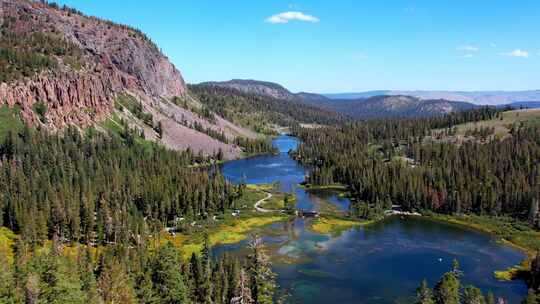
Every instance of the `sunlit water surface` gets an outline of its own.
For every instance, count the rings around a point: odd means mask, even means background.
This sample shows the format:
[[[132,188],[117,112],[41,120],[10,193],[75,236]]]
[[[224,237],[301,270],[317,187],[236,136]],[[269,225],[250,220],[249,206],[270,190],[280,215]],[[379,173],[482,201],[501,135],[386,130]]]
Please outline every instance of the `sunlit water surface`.
[[[486,292],[490,289],[497,296],[505,297],[512,303],[518,303],[526,293],[526,286],[522,281],[500,282],[493,278],[493,271],[504,269],[518,263],[524,258],[523,254],[511,248],[499,244],[490,236],[460,227],[438,223],[419,218],[391,218],[364,228],[354,228],[337,236],[321,235],[309,231],[304,227],[310,219],[298,219],[283,223],[276,223],[264,229],[261,233],[272,258],[274,271],[278,274],[279,293],[287,295],[287,303],[406,303],[412,298],[419,284],[425,277],[432,286],[443,273],[450,269],[453,259],[458,260],[464,273],[462,280],[467,284],[476,285]],[[263,156],[228,162],[223,165],[221,169],[224,176],[233,182],[260,183],[270,183],[279,182],[282,190],[297,195],[297,208],[308,210],[317,210],[322,202],[335,204],[342,210],[348,210],[349,199],[339,197],[334,193],[326,191],[309,192],[297,186],[303,180],[308,171],[288,156],[287,152],[298,144],[295,138],[280,135],[273,143],[282,152],[275,156]],[[246,240],[237,244],[216,246],[214,253],[218,255],[227,252],[240,256],[246,254]]]

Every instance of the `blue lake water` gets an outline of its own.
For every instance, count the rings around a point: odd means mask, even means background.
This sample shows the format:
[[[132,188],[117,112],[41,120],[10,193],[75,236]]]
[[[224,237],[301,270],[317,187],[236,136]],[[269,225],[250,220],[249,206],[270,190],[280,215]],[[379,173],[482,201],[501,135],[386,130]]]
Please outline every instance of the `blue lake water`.
[[[516,304],[526,295],[526,286],[523,281],[500,282],[493,278],[493,271],[504,269],[520,262],[524,257],[523,253],[498,243],[491,236],[452,225],[433,222],[422,218],[390,218],[371,226],[351,229],[337,236],[321,235],[305,229],[308,219],[297,219],[287,222],[273,224],[260,231],[272,258],[274,271],[278,274],[278,282],[281,294],[287,294],[287,303],[408,303],[413,296],[418,285],[425,277],[432,286],[443,273],[450,269],[453,259],[458,260],[464,273],[462,280],[467,284],[476,285],[486,292],[490,290],[497,296],[501,296]],[[335,204],[342,210],[348,210],[349,201],[329,191],[309,192],[297,186],[309,171],[290,158],[286,152],[296,147],[298,143],[293,137],[281,136],[273,142],[283,152],[275,156],[263,156],[224,163],[221,169],[224,176],[233,182],[260,183],[270,183],[279,182],[283,191],[297,194],[297,208],[315,211],[322,202]],[[217,254],[227,252],[239,255],[245,255],[246,240],[237,244],[217,246],[213,251]]]

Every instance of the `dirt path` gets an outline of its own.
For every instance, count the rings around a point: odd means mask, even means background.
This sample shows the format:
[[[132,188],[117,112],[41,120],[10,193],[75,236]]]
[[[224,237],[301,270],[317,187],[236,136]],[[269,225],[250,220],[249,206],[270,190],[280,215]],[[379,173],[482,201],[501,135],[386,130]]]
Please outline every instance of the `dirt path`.
[[[279,210],[273,210],[265,209],[259,206],[263,203],[269,199],[273,196],[272,194],[268,192],[266,197],[256,202],[254,206],[257,211],[264,213],[275,212]]]

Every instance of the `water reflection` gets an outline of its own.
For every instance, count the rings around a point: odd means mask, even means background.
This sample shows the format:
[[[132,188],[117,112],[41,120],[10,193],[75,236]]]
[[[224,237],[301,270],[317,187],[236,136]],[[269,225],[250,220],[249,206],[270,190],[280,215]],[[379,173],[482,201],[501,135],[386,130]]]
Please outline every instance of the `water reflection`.
[[[524,282],[498,282],[493,277],[493,270],[506,268],[519,262],[525,256],[511,248],[500,245],[487,235],[453,226],[416,218],[405,219],[391,218],[368,227],[348,230],[337,236],[320,235],[306,229],[309,220],[297,219],[271,225],[259,231],[268,246],[282,293],[290,294],[289,301],[295,303],[392,303],[405,300],[412,295],[421,280],[425,278],[433,285],[443,272],[450,270],[453,259],[458,259],[465,274],[463,281],[477,286],[486,291],[491,290],[497,295],[506,297],[511,303],[518,302],[527,293]],[[306,191],[296,185],[302,181],[308,171],[293,160],[285,153],[298,144],[294,138],[283,136],[274,141],[282,153],[277,156],[265,156],[225,163],[222,167],[223,175],[233,182],[262,183],[279,182],[281,190],[297,194],[297,208],[317,210],[326,203],[334,204],[341,210],[348,210],[350,201],[330,191]],[[246,240],[236,244],[217,246],[213,252],[218,255],[227,252],[241,256],[246,254]]]

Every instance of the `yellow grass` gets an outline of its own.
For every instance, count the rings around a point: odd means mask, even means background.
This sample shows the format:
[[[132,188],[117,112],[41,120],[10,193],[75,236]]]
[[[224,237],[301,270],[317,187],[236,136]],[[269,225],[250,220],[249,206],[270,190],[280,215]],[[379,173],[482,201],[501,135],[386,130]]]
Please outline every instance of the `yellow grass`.
[[[331,234],[338,233],[351,228],[356,227],[362,226],[371,223],[371,221],[362,222],[350,220],[346,220],[334,218],[319,218],[310,226],[310,230],[317,233],[324,234]]]
[[[13,245],[15,241],[17,236],[10,230],[8,228],[2,227],[0,229],[0,252],[6,256],[8,263],[13,263]]]
[[[246,189],[256,191],[269,191],[273,190],[273,185],[271,184],[247,184],[246,187]]]
[[[285,220],[286,216],[269,216],[267,217],[256,217],[245,219],[234,220],[231,224],[225,224],[217,227],[208,232],[210,245],[213,246],[221,244],[231,244],[239,242],[247,238],[248,234],[255,229],[277,222]],[[191,237],[187,235],[179,234],[173,236],[163,233],[161,244],[165,242],[169,241],[182,251],[183,257],[187,259],[194,253],[199,254],[203,247],[203,241],[200,236],[198,237]]]
[[[504,281],[511,281],[519,277],[530,269],[530,264],[529,260],[525,259],[521,264],[513,266],[510,267],[505,270],[498,271],[494,271],[494,276],[497,280]]]
[[[493,119],[484,121],[475,122],[471,122],[459,125],[456,126],[458,135],[465,135],[466,132],[482,128],[494,128],[494,134],[498,137],[502,137],[508,134],[510,130],[512,124],[517,123],[523,123],[540,124],[540,109],[525,109],[523,110],[518,110],[503,112],[502,115],[502,120],[498,118]],[[433,132],[437,133],[442,130],[436,130]]]

